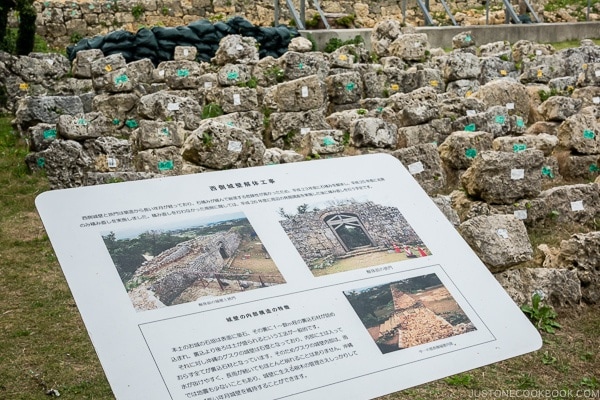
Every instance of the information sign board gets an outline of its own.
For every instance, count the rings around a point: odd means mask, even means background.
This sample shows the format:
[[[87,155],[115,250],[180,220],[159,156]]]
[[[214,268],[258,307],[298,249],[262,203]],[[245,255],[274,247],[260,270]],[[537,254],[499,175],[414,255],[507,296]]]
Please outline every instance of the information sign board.
[[[207,173],[46,192],[37,197],[37,207],[115,396],[119,399],[225,399],[233,397],[245,400],[284,399],[368,399],[532,351],[542,346],[539,334],[402,164],[390,155],[377,154]]]

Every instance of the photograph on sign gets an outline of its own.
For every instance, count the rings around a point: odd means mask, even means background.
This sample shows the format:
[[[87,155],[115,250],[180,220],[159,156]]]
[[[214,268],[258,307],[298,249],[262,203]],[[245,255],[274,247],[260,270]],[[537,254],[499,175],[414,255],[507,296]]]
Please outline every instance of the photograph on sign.
[[[162,226],[143,227],[135,230],[111,231],[101,236],[118,273],[136,310],[141,311],[195,301],[205,296],[219,296],[249,290],[257,289],[285,283],[284,279],[248,220],[242,212],[236,214],[220,215],[202,220],[185,220],[169,226]]]
[[[436,341],[476,330],[474,326],[436,274],[432,273],[376,286],[364,288],[343,292],[382,353],[387,353]]]
[[[321,204],[303,204],[290,211],[280,208],[279,213],[282,218],[280,224],[315,277],[420,257],[427,257],[431,253],[397,208],[352,198],[331,200]]]

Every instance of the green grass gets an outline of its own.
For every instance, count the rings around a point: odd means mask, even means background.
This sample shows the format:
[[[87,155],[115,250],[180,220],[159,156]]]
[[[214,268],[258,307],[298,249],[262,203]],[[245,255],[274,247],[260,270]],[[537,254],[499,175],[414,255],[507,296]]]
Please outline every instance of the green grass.
[[[23,141],[11,130],[9,117],[0,117],[0,239],[0,399],[21,400],[39,400],[51,398],[47,391],[58,390],[61,399],[79,400],[84,399],[109,400],[114,398],[47,237],[34,207],[34,199],[40,193],[49,189],[43,173],[30,174],[23,161],[28,151]],[[564,327],[553,334],[542,332],[544,346],[538,351],[379,398],[379,400],[434,400],[450,398],[463,399],[471,397],[474,390],[517,389],[565,389],[598,390],[600,377],[600,305],[575,310],[558,310],[557,321]]]

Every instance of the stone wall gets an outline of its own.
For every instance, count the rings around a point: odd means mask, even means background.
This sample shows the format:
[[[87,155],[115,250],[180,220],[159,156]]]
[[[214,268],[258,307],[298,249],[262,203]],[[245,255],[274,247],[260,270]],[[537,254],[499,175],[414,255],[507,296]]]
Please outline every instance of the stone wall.
[[[169,27],[182,26],[199,19],[208,19],[212,21],[228,19],[234,16],[242,16],[258,26],[272,26],[274,19],[274,10],[273,1],[223,0],[80,0],[73,1],[57,0],[38,1],[34,2],[38,12],[37,33],[46,38],[51,47],[60,48],[76,42],[81,38],[107,34],[112,31],[123,29],[135,32],[141,27],[165,26]],[[347,15],[355,15],[354,21],[348,26],[371,28],[379,21],[390,18],[403,21],[401,3],[395,0],[367,1],[362,2],[326,0],[320,3],[325,12],[332,16],[329,20],[334,26],[345,27],[335,23],[337,18]],[[451,9],[455,11],[455,19],[461,25],[482,25],[486,23],[485,13],[479,0],[457,0],[449,2]],[[565,8],[553,13],[544,13],[543,7],[547,0],[539,0],[531,2],[540,16],[545,22],[577,22],[578,11]],[[409,0],[406,15],[406,24],[421,27],[425,21],[414,0]],[[439,2],[430,2],[432,16],[443,25],[452,25]],[[506,19],[499,2],[492,5],[489,24],[502,24]],[[280,1],[283,6],[279,23],[290,24],[291,18],[284,1]],[[592,7],[591,20],[599,20],[600,3],[596,2]],[[306,19],[310,21],[317,12],[307,3]],[[295,6],[298,10],[298,0],[294,0]]]
[[[372,247],[391,250],[394,244],[399,245],[424,245],[398,209],[369,202],[364,203],[354,203],[332,207],[322,210],[298,214],[280,222],[286,233],[305,261],[310,264],[319,259],[331,256],[337,257],[342,256],[349,252],[340,242],[339,238],[329,226],[326,221],[328,217],[343,214],[356,216],[362,225],[372,244]]]

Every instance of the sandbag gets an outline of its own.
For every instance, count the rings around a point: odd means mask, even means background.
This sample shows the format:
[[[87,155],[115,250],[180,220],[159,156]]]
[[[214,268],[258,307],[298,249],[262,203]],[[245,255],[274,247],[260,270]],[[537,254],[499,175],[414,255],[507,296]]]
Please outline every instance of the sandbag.
[[[156,38],[154,34],[150,29],[146,28],[140,28],[137,32],[133,43],[135,47],[144,47],[149,49],[153,49],[155,52],[158,48],[158,43]]]

